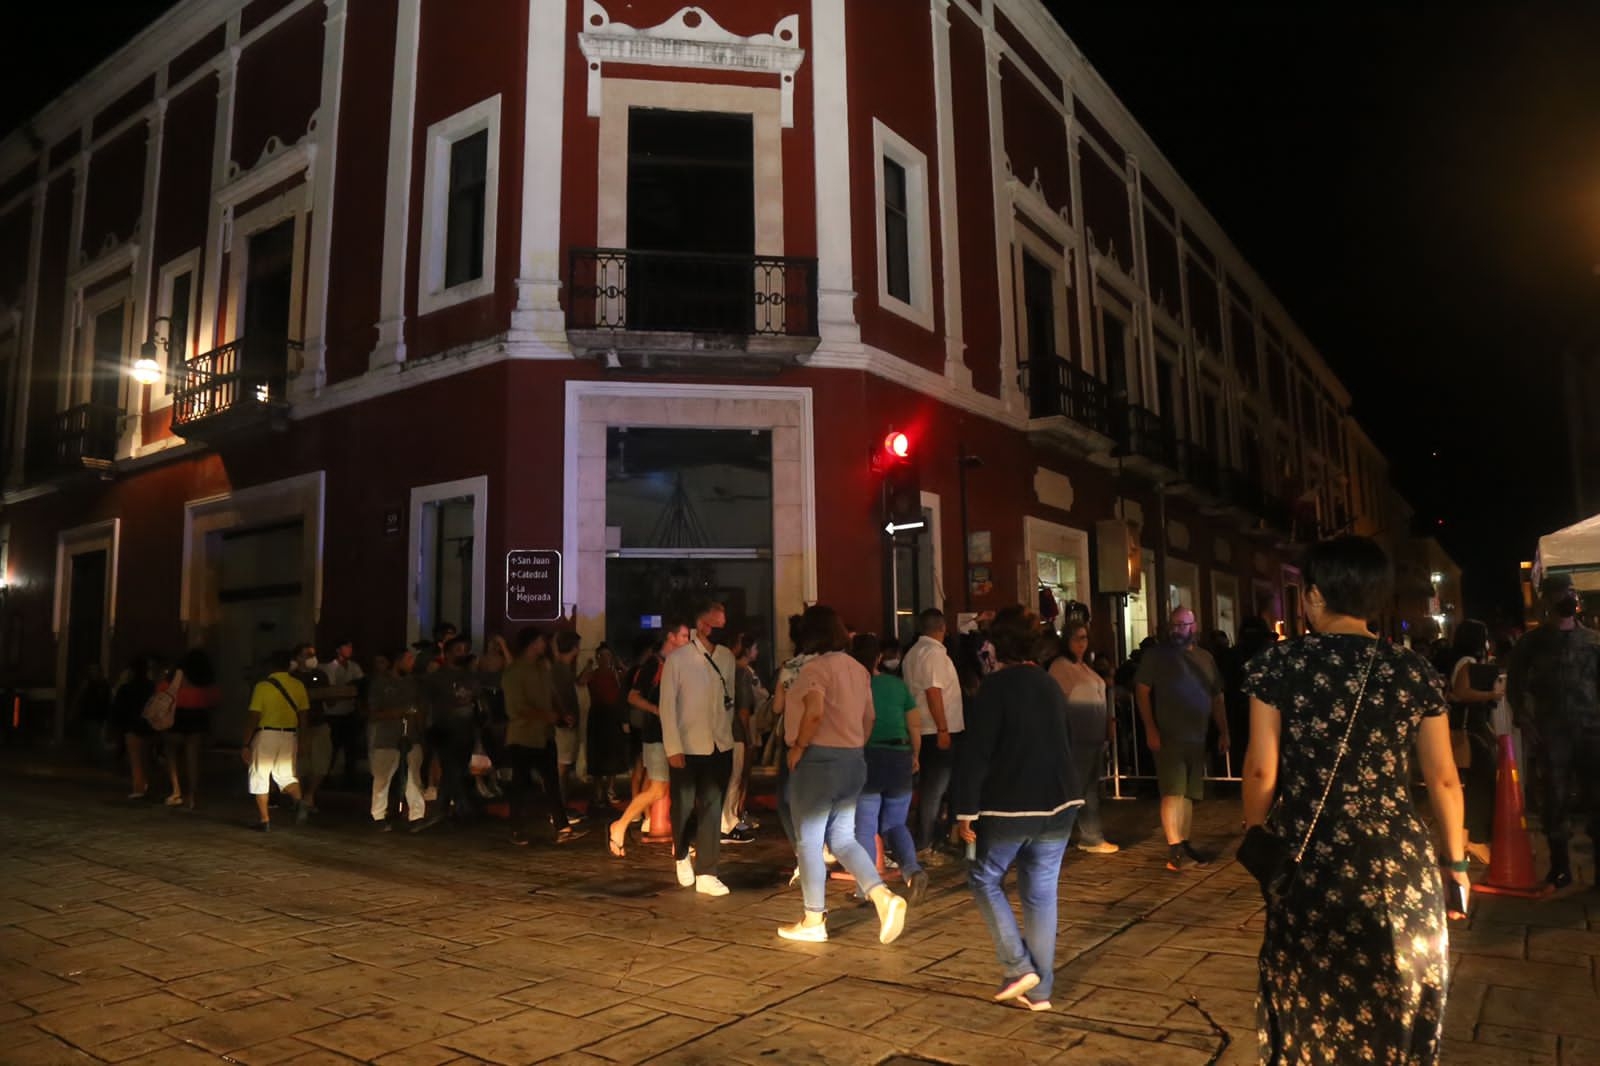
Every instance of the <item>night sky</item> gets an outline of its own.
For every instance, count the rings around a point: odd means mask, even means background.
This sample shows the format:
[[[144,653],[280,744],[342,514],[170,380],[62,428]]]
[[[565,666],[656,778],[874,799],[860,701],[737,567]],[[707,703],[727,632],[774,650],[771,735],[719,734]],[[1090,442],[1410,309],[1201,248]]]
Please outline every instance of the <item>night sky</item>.
[[[1389,458],[1402,491],[1464,569],[1468,611],[1488,617],[1518,612],[1517,561],[1531,556],[1538,536],[1575,519],[1559,393],[1559,353],[1572,346],[1592,352],[1600,330],[1600,174],[1600,4],[1451,5],[1246,2],[1215,4],[1048,0],[1062,24],[1231,236],[1353,394],[1356,414]],[[166,0],[121,0],[97,5],[91,22],[76,4],[25,5],[10,17],[25,60],[0,65],[0,130],[16,126],[168,6]]]

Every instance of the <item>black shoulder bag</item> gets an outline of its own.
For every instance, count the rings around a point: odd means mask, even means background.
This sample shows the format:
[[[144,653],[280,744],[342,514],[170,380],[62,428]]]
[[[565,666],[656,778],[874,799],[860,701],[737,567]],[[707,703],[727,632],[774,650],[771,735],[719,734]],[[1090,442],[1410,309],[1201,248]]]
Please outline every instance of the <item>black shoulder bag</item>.
[[[1297,849],[1288,840],[1263,825],[1251,827],[1246,833],[1236,853],[1237,860],[1259,883],[1264,897],[1270,900],[1281,897],[1295,873],[1318,823],[1349,745],[1377,654],[1377,645],[1375,641],[1331,771],[1310,823]]]

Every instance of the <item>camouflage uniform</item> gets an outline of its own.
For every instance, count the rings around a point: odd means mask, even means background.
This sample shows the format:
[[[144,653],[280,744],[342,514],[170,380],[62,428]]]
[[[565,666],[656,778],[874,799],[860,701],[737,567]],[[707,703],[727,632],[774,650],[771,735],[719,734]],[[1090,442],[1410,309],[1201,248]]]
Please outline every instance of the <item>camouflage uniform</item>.
[[[1590,836],[1600,844],[1600,634],[1580,625],[1564,631],[1553,618],[1521,639],[1511,655],[1508,671],[1508,693],[1513,711],[1540,773],[1541,814],[1552,854],[1552,873],[1568,870],[1567,852],[1574,791],[1581,787]]]

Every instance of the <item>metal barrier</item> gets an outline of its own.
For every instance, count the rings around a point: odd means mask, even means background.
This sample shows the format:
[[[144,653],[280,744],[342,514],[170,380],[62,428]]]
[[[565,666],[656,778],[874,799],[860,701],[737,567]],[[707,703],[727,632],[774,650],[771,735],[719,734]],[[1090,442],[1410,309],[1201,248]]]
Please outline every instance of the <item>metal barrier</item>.
[[[1132,798],[1124,794],[1124,783],[1156,781],[1154,762],[1143,741],[1144,728],[1132,694],[1113,689],[1114,741],[1108,746],[1107,767],[1103,780],[1109,785],[1108,797],[1114,799]],[[1243,779],[1232,763],[1231,752],[1209,750],[1207,756],[1206,781],[1238,783]]]

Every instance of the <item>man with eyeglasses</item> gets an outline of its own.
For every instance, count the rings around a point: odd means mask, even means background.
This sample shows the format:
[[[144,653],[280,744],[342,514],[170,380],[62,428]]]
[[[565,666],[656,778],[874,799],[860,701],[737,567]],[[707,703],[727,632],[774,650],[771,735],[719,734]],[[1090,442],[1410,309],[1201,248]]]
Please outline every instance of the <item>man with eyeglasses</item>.
[[[1167,868],[1175,872],[1210,862],[1210,857],[1196,851],[1189,840],[1194,802],[1203,798],[1208,720],[1217,723],[1219,750],[1228,750],[1229,733],[1220,674],[1211,654],[1195,644],[1196,622],[1192,609],[1179,606],[1170,615],[1170,640],[1145,651],[1135,677],[1135,695],[1148,746],[1155,757],[1160,795],[1160,816],[1169,849]]]

